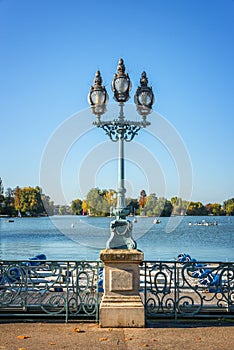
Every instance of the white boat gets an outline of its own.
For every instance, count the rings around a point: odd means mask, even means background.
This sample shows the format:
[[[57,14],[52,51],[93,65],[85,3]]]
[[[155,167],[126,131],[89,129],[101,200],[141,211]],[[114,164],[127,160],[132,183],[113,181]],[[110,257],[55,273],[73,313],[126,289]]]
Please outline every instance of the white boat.
[[[192,223],[190,221],[188,225],[190,226],[194,225],[192,226],[216,226],[218,225],[217,221],[212,222],[208,222],[205,220],[200,221],[202,222],[198,222]]]
[[[156,218],[153,220],[153,224],[158,224],[162,222],[158,219]]]

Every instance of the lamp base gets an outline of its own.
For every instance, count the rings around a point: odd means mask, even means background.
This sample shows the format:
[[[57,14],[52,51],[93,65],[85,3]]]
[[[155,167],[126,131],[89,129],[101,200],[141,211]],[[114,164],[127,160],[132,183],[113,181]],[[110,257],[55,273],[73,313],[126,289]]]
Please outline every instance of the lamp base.
[[[109,239],[106,244],[106,249],[136,249],[137,245],[135,241],[133,240],[132,235],[132,226],[133,226],[131,221],[124,219],[117,219],[110,222],[110,232],[111,234]]]
[[[145,327],[145,312],[143,304],[139,294],[139,282],[140,280],[139,265],[143,260],[144,256],[143,253],[135,249],[131,250],[122,249],[124,250],[108,249],[110,250],[101,250],[100,257],[104,264],[104,292],[100,306],[99,323],[101,327]]]

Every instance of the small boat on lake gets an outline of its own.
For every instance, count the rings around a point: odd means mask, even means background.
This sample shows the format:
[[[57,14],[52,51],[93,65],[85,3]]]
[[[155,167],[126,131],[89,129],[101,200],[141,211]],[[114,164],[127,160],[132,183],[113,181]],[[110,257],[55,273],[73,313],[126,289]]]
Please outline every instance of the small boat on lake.
[[[194,222],[196,223],[189,222],[189,224],[187,225],[192,226],[216,226],[218,225],[217,221],[211,222],[205,221],[207,220],[203,220],[200,222]]]
[[[156,218],[153,220],[153,224],[158,224],[162,222],[158,219]]]

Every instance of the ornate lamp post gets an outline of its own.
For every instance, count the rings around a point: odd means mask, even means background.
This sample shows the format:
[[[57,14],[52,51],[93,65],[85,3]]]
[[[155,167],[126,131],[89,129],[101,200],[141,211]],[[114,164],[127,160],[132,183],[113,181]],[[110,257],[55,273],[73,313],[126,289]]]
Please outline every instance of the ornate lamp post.
[[[130,99],[131,83],[128,73],[125,73],[125,67],[123,59],[120,59],[117,68],[117,72],[114,76],[111,87],[114,94],[114,99],[119,103],[119,114],[117,119],[105,121],[101,121],[101,115],[105,113],[108,100],[108,95],[106,90],[102,83],[100,71],[97,71],[94,81],[94,85],[91,87],[88,98],[92,113],[96,115],[96,119],[93,124],[98,127],[102,128],[113,142],[119,142],[118,177],[117,204],[113,211],[115,216],[115,220],[111,222],[110,227],[111,235],[106,245],[106,249],[136,249],[136,243],[132,237],[132,222],[126,219],[130,211],[126,206],[125,194],[126,190],[124,186],[124,141],[128,142],[132,141],[140,129],[146,127],[151,124],[147,120],[147,115],[151,113],[153,102],[154,104],[154,95],[151,87],[148,86],[148,80],[145,72],[143,72],[140,81],[140,85],[137,89],[134,98],[138,113],[142,116],[142,121],[134,121],[125,119],[124,110],[124,104]]]

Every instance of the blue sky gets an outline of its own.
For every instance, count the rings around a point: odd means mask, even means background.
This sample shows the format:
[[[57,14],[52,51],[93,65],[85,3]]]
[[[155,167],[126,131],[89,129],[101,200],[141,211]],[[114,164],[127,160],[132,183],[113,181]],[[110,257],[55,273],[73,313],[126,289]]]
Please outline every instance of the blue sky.
[[[139,82],[141,71],[146,71],[156,96],[154,111],[160,114],[180,136],[190,157],[193,174],[192,181],[193,185],[192,200],[204,202],[221,202],[234,196],[233,128],[234,122],[234,0],[150,0],[146,2],[138,1],[115,1],[33,0],[1,0],[0,5],[0,78],[1,153],[0,174],[5,188],[19,186],[35,186],[39,184],[41,163],[49,141],[58,130],[75,114],[82,123],[88,112],[87,95],[97,69],[101,70],[102,75],[112,103],[111,83],[119,58],[123,57],[133,85],[132,97]],[[95,150],[100,143],[102,155],[107,139],[102,130],[93,128],[84,138],[72,143],[62,163],[62,185],[67,202],[84,194],[78,176],[80,165],[92,152],[97,157]],[[155,173],[155,184],[149,187],[147,191],[170,197],[178,194],[178,179],[175,175],[177,165],[170,157],[166,145],[149,136],[145,130],[136,140],[145,146],[156,158],[162,174],[160,183]],[[126,165],[126,175],[131,195],[137,196],[142,188],[147,188],[151,171],[147,164],[144,174],[144,167],[132,162],[130,155]],[[117,179],[116,168],[116,155],[106,160],[102,157],[100,165],[95,171],[95,184],[101,188],[115,188]],[[157,134],[157,117],[150,131]]]

